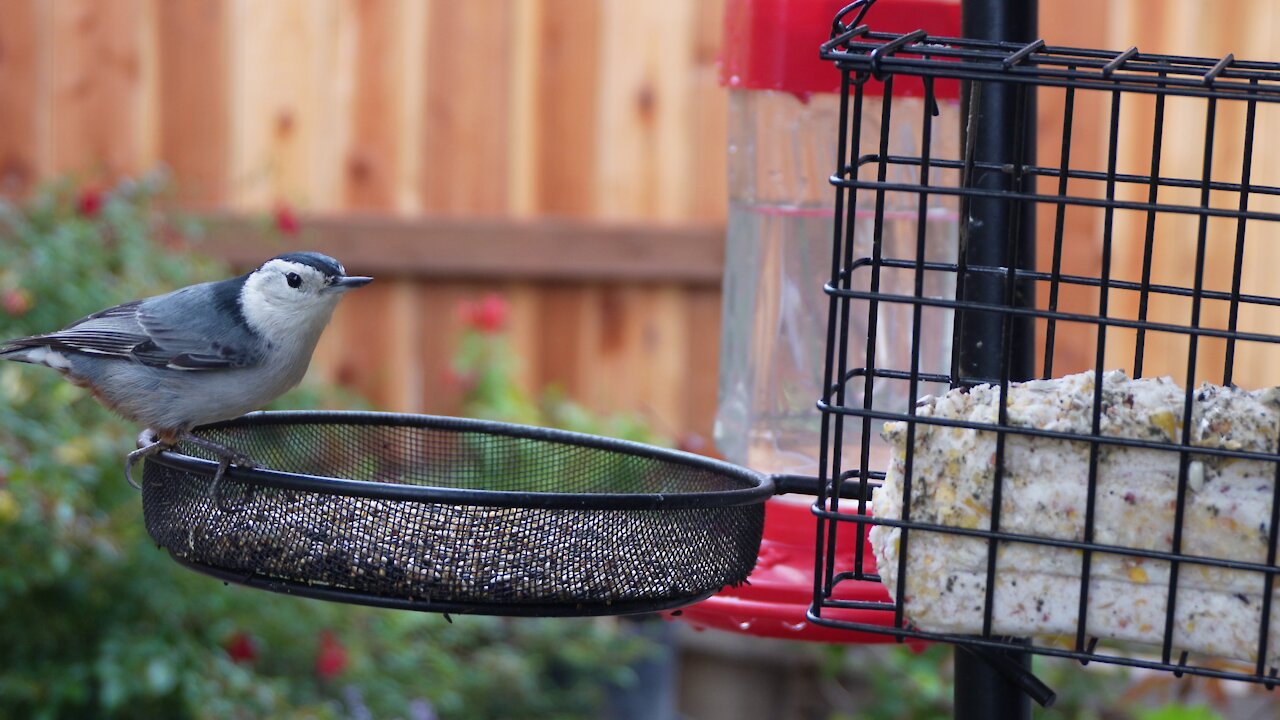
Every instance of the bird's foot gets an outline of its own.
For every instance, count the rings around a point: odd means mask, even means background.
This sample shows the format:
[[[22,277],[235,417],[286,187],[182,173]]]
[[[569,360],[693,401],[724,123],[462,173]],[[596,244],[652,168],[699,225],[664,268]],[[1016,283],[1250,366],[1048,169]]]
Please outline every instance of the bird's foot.
[[[173,446],[160,438],[154,432],[149,429],[143,431],[138,437],[137,441],[138,449],[129,453],[126,459],[125,470],[126,478],[130,485],[136,489],[141,490],[141,485],[134,478],[132,472],[134,466],[146,458],[168,448]]]
[[[218,459],[219,466],[213,478],[214,488],[218,486],[230,465],[253,468],[262,467],[258,463],[248,456],[221,444],[195,435],[189,432],[167,437],[148,428],[138,436],[137,442],[138,448],[127,456],[125,468],[126,479],[135,488],[141,490],[141,485],[133,478],[132,469],[141,461],[162,451],[173,448],[179,441],[185,442],[207,451]]]
[[[222,444],[192,434],[188,432],[180,436],[180,440],[205,450],[217,458],[218,466],[210,485],[210,491],[217,509],[227,512],[237,509],[237,505],[229,501],[226,495],[226,487],[223,481],[228,470],[231,465],[244,468],[257,468],[262,466],[248,456]]]
[[[261,467],[261,465],[248,456],[222,444],[200,437],[188,432],[177,437],[180,441],[188,443],[204,450],[215,456],[219,462],[240,467],[255,468]]]

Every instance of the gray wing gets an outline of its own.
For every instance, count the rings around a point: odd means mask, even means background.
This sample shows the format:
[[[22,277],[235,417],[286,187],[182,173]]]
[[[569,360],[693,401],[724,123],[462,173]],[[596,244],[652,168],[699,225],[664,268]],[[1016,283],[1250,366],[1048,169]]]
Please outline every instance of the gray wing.
[[[128,359],[148,366],[187,370],[210,370],[249,367],[259,362],[261,354],[255,336],[238,322],[236,313],[225,313],[217,282],[187,287],[165,295],[115,306],[86,317],[57,332],[13,341],[5,349],[44,346],[60,351]]]

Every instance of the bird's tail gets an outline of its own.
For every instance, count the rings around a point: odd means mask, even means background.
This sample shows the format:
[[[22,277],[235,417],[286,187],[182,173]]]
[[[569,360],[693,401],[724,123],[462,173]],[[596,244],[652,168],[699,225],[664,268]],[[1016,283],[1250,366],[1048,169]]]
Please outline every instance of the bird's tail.
[[[60,370],[65,370],[70,367],[70,363],[64,354],[44,343],[37,337],[29,337],[8,341],[0,345],[0,360],[5,360],[44,365]]]

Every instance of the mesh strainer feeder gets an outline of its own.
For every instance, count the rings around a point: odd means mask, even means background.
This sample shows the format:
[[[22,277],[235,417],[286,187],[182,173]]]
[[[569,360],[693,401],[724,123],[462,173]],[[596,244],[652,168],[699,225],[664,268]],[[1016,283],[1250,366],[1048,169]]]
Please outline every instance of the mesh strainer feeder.
[[[328,412],[264,412],[197,429],[196,434],[251,456],[262,468],[232,467],[215,482],[218,463],[198,447],[183,445],[148,460],[143,475],[143,508],[148,533],[180,563],[227,581],[294,595],[386,607],[458,613],[555,616],[617,614],[665,610],[692,603],[745,581],[755,564],[764,520],[764,501],[779,489],[774,479],[748,469],[682,452],[557,430],[466,419],[380,413]]]

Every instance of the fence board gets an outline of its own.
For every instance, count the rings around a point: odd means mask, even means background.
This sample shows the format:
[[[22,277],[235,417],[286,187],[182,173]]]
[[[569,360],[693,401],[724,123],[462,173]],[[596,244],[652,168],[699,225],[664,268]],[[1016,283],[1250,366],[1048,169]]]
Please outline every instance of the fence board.
[[[236,207],[262,209],[282,201],[305,207],[336,207],[340,152],[336,149],[338,114],[334,112],[338,86],[334,83],[337,30],[335,0],[283,0],[267,3],[232,0],[232,128],[233,201]]]
[[[610,50],[598,37],[600,10],[597,3],[583,3],[576,0],[546,0],[538,17],[536,38],[538,70],[533,101],[536,109],[531,118],[535,143],[535,167],[531,169],[537,213],[582,217],[593,213],[594,172],[599,134],[596,109],[610,88],[600,86],[600,55]]]
[[[686,312],[688,319],[686,325],[686,376],[688,380],[683,390],[685,409],[682,430],[701,434],[710,448],[710,436],[717,410],[721,311],[721,297],[717,287],[686,288]]]
[[[302,234],[264,243],[257,218],[237,216],[212,217],[203,248],[245,268],[257,264],[267,254],[292,250],[312,249],[341,257],[346,265],[363,272],[428,277],[576,279],[581,280],[674,281],[696,285],[719,284],[724,250],[724,226],[711,224],[667,225],[538,219],[534,220],[470,219],[447,217],[398,218],[354,214],[332,215],[301,215]]]
[[[693,124],[689,173],[692,179],[692,196],[688,216],[702,220],[719,220],[727,216],[727,168],[728,94],[720,85],[718,61],[722,39],[724,0],[705,0],[696,6],[695,33],[692,52]]]
[[[596,215],[612,219],[647,217],[670,219],[687,217],[696,175],[690,163],[693,147],[688,131],[696,126],[690,104],[695,90],[689,71],[695,48],[693,24],[697,16],[689,3],[636,3],[625,0],[602,0],[601,42],[606,50],[600,57],[602,86],[609,89],[609,94],[601,97],[598,113]],[[646,42],[635,42],[636,37],[648,38]]]
[[[52,173],[75,171],[109,177],[143,170],[139,135],[142,69],[140,53],[142,4],[139,0],[121,0],[107,4],[90,0],[65,0],[50,5],[52,15],[51,36],[45,40],[52,52],[48,119],[51,124]]]
[[[204,0],[167,0],[157,5],[158,78],[159,94],[157,103],[159,159],[168,166],[178,179],[178,199],[192,207],[205,208],[220,207],[226,202],[229,190],[229,162],[230,144],[228,78],[228,21],[226,4]]]
[[[42,171],[38,150],[41,145],[39,114],[33,110],[39,107],[39,88],[42,77],[39,52],[38,11],[36,0],[0,0],[0,84],[0,196],[20,196],[27,192]]]
[[[507,168],[510,77],[511,2],[456,3],[451,0],[438,0],[431,4],[427,55],[421,163],[422,206],[425,211],[456,214],[501,214],[508,209]]]
[[[342,168],[343,206],[353,210],[394,211],[397,202],[395,184],[400,174],[399,163],[410,160],[399,155],[397,144],[402,138],[403,105],[406,101],[402,91],[401,71],[405,66],[404,37],[396,31],[404,19],[405,5],[377,0],[345,0],[340,7],[339,26],[342,30],[342,45],[348,50],[342,53],[340,67],[344,69],[340,108],[350,114],[350,130]]]
[[[580,366],[590,362],[590,358],[584,357],[580,340],[583,334],[583,314],[590,299],[583,287],[576,284],[554,283],[543,286],[538,316],[534,322],[542,341],[533,352],[531,360],[538,366],[534,382],[539,386],[556,385],[572,397],[581,398],[584,385]]]

